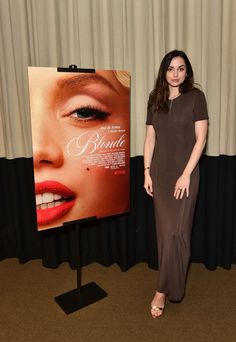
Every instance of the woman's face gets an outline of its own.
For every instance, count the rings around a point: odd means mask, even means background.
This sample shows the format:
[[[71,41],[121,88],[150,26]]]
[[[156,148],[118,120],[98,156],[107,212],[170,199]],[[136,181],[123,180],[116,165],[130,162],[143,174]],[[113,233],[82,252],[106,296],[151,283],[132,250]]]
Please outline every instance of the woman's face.
[[[166,79],[169,86],[170,87],[179,87],[184,81],[186,77],[186,65],[184,59],[181,57],[176,57],[172,59],[170,64],[167,70],[166,75]]]
[[[101,217],[123,212],[128,210],[129,200],[129,89],[121,84],[117,79],[113,71],[98,71],[94,73],[58,73],[56,68],[34,68],[29,68],[29,78],[31,113],[35,185],[37,212],[38,230],[61,226],[65,222],[93,216]]]

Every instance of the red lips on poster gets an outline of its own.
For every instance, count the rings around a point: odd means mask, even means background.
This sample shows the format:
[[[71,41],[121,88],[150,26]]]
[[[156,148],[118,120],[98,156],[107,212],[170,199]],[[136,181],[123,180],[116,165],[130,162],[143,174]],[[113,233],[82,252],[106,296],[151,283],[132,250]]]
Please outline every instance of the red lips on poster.
[[[114,71],[98,70],[94,73],[58,72],[56,68],[29,67],[29,86],[31,117],[33,152],[37,223],[38,231],[61,226],[66,222],[74,221],[92,216],[103,217],[119,214],[129,211],[129,196],[130,122],[130,77],[127,71]]]

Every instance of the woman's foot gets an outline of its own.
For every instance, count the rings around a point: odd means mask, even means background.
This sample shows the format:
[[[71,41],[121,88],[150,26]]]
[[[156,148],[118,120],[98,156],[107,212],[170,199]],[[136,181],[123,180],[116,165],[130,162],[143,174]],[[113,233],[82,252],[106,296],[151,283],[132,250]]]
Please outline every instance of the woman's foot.
[[[153,318],[155,318],[159,317],[163,314],[165,305],[165,301],[166,297],[165,293],[161,293],[157,291],[156,291],[155,295],[151,303],[151,314]]]

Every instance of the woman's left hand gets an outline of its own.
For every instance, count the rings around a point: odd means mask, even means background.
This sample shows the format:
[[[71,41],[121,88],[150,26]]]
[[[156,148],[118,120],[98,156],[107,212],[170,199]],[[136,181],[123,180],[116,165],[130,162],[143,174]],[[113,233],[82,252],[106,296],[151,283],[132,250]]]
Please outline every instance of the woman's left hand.
[[[177,181],[175,187],[174,193],[174,197],[177,199],[182,199],[185,193],[186,193],[186,197],[190,196],[189,195],[190,177],[190,175],[186,174],[182,174],[178,180]]]

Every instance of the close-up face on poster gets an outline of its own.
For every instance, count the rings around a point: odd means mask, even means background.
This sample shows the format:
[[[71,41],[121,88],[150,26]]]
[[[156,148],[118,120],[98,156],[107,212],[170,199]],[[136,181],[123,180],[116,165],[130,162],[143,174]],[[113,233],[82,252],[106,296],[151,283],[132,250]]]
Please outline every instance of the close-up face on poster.
[[[97,70],[91,73],[67,72],[58,72],[57,68],[37,67],[28,68],[34,170],[35,190],[37,221],[37,230],[43,230],[61,226],[65,223],[95,216],[99,218],[125,213],[129,211],[130,201],[130,174],[129,170],[130,148],[130,74],[125,71]]]

